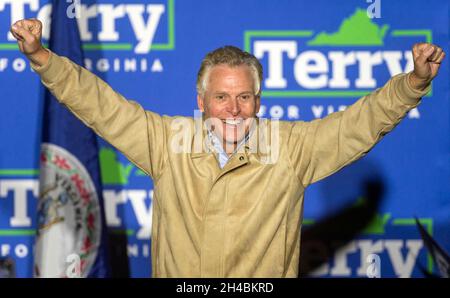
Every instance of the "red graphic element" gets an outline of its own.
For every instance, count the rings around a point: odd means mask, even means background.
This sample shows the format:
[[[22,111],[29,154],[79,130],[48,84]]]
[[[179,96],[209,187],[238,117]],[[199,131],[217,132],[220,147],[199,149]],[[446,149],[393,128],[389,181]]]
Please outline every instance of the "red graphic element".
[[[84,259],[80,261],[80,274],[85,271],[86,263],[87,263],[86,260],[85,261]]]
[[[42,163],[46,163],[47,162],[47,158],[44,152],[41,152],[40,156],[40,160]]]
[[[86,204],[90,203],[90,195],[88,191],[86,189],[84,185],[85,182],[84,181],[79,175],[80,174],[73,174],[71,177],[72,182],[74,183],[83,201],[83,205],[88,205]]]
[[[87,218],[87,226],[89,230],[93,230],[94,229],[95,217],[93,213],[89,213],[88,217]]]
[[[88,253],[92,245],[92,243],[89,237],[87,235],[84,239],[83,244],[82,251]]]
[[[66,159],[59,157],[61,156],[56,155],[54,161],[53,159],[54,164],[58,166],[60,169],[69,170],[71,169],[70,165],[68,164]]]

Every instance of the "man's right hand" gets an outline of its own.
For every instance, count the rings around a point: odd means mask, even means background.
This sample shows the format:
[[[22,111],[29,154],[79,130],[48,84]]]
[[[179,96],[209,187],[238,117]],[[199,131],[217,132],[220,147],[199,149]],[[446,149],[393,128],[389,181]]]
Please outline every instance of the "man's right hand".
[[[42,66],[46,64],[49,58],[49,52],[43,47],[41,43],[42,31],[42,24],[39,20],[35,19],[26,19],[15,22],[11,27],[11,32],[14,37],[18,40],[18,44],[20,51],[26,55],[28,59],[39,66]]]

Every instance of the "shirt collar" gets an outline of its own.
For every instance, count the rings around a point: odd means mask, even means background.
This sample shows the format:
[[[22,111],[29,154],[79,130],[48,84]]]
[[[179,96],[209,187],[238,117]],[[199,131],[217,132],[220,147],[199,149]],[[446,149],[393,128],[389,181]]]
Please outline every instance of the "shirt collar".
[[[246,143],[247,143],[254,130],[254,127],[255,121],[251,127],[250,127],[249,131],[236,147],[232,154],[229,157],[228,155],[223,148],[222,144],[216,135],[208,129],[207,134],[208,138],[214,149],[217,153],[218,155],[218,159],[220,167],[223,168],[228,161],[235,153],[239,151],[242,146]]]

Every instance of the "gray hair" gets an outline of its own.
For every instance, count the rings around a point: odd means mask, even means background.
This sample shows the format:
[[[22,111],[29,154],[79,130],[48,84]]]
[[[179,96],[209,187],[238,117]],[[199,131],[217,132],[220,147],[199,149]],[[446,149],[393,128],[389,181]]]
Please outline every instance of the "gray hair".
[[[261,64],[255,56],[236,47],[232,46],[225,46],[208,53],[202,61],[200,68],[198,72],[196,88],[199,95],[204,96],[206,89],[210,71],[216,65],[224,64],[233,67],[243,65],[249,66],[254,79],[255,95],[259,95],[261,91],[261,84],[263,76],[263,69]]]

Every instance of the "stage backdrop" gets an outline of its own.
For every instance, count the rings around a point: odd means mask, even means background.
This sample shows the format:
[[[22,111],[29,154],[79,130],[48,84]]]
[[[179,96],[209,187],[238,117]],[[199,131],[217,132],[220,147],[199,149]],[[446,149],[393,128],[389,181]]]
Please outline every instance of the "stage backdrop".
[[[145,108],[163,114],[192,116],[196,107],[195,80],[201,59],[209,51],[224,45],[235,45],[255,54],[265,67],[260,116],[292,121],[317,119],[346,108],[360,97],[381,86],[393,75],[413,69],[411,46],[418,42],[434,42],[449,52],[449,4],[447,0],[422,1],[352,0],[339,1],[185,0],[120,1],[116,0],[82,1],[79,25],[88,67],[126,97],[140,102]],[[409,113],[405,120],[363,159],[331,177],[310,187],[306,194],[303,230],[313,229],[325,216],[338,216],[350,206],[359,207],[367,198],[367,180],[376,190],[378,204],[373,221],[352,240],[342,243],[314,240],[304,243],[303,252],[310,255],[301,265],[312,270],[308,274],[325,277],[363,277],[367,275],[371,253],[379,256],[382,277],[422,277],[421,269],[437,272],[414,224],[414,217],[418,217],[437,241],[450,251],[450,180],[449,77],[447,57],[429,94],[420,105]],[[43,43],[47,42],[51,7],[46,0],[0,0],[0,256],[12,258],[16,264],[16,274],[20,277],[31,277],[38,190],[39,153],[43,98],[42,86],[8,32],[11,23],[22,18],[39,18],[45,25]],[[151,276],[152,181],[104,141],[100,139],[100,156],[106,214],[116,275],[138,277]],[[314,267],[314,260],[330,254],[331,258],[319,267]]]

